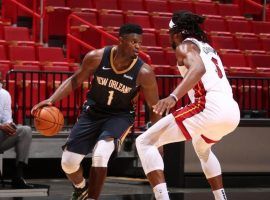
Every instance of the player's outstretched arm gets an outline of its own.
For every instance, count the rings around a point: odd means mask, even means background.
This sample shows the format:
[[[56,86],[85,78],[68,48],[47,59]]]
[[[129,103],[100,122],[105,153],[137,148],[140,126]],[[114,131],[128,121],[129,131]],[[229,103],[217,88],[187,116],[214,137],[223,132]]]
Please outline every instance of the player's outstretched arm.
[[[53,94],[51,97],[43,101],[42,101],[34,106],[31,111],[32,115],[34,115],[34,112],[39,108],[44,106],[51,105],[54,103],[59,101],[70,94],[71,92],[77,88],[94,73],[96,69],[99,65],[103,54],[104,49],[100,49],[98,50],[94,50],[88,53],[84,58],[81,66],[72,76],[65,80]]]
[[[159,98],[158,92],[158,88],[157,84],[156,77],[152,69],[149,65],[145,64],[144,64],[141,69],[139,73],[138,79],[139,85],[140,85],[146,102],[149,108],[150,115],[150,119],[152,123],[154,123],[158,121],[161,117],[155,113],[153,112],[152,107],[154,105],[158,102]]]

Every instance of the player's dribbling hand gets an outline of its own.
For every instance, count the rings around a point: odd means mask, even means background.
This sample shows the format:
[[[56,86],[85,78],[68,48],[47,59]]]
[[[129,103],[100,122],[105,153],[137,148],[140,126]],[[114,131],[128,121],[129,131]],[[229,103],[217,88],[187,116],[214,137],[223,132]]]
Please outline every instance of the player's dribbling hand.
[[[157,104],[153,106],[153,111],[157,114],[162,115],[166,110],[166,115],[168,114],[171,108],[175,106],[176,102],[173,98],[174,97],[169,96],[168,97],[163,99],[159,100]]]
[[[47,100],[44,100],[34,106],[31,111],[31,115],[34,116],[35,116],[36,111],[40,108],[45,107],[43,106],[48,106],[52,105],[51,101],[49,99],[45,99]]]

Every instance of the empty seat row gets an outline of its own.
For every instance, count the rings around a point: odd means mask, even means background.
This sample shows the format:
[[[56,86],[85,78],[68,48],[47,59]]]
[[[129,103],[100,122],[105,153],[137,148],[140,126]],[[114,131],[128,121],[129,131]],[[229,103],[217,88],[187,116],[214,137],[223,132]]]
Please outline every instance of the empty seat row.
[[[214,48],[218,50],[221,49],[229,49],[250,50],[259,50],[270,51],[270,34],[259,34],[259,35],[252,33],[240,33],[232,34],[229,32],[210,32],[209,35],[210,42]]]
[[[189,10],[196,13],[201,14],[210,14],[231,15],[241,15],[241,11],[237,4],[226,4],[218,3],[210,1],[209,2],[203,1],[194,1],[194,2],[186,0],[181,1],[175,0],[166,1],[162,0],[45,0],[45,6],[68,7],[73,9],[82,8],[95,8],[99,10],[102,9],[107,9],[124,10],[122,11],[130,10],[134,10],[154,12],[173,12],[177,10]],[[30,15],[5,1],[3,1],[3,9],[5,17],[11,17],[13,20],[13,22],[16,21],[16,15],[21,16],[28,16]],[[20,0],[20,4],[21,3],[27,7],[33,9],[38,10],[39,6],[39,2],[38,0],[35,9],[32,0]]]
[[[269,62],[270,58],[270,54],[265,53],[267,52],[259,51],[248,51],[244,53],[238,50],[223,50],[219,52],[220,56],[224,66],[229,75],[233,75],[252,76],[262,76],[266,77],[269,76],[270,72],[270,66]]]
[[[270,22],[257,21],[249,20],[246,19],[241,17],[230,17],[224,18],[220,16],[209,16],[211,17],[206,17],[203,27],[205,31],[225,31],[231,32],[233,33],[238,32],[257,33],[255,34],[264,33],[270,33]]]
[[[63,50],[62,48],[54,47],[38,47],[36,48],[32,46],[8,46],[0,45],[0,62],[7,60],[16,61],[29,61],[50,62],[57,62],[61,63],[61,62],[65,63],[67,61],[64,57]]]

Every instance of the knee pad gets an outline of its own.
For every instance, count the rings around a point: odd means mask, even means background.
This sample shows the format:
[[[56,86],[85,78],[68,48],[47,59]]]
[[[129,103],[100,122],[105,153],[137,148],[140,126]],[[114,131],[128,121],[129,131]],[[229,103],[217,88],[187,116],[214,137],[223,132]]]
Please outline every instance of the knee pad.
[[[95,146],[92,157],[92,166],[95,167],[107,167],[109,159],[111,155],[115,148],[114,140],[110,140],[108,141],[104,140],[99,140]]]
[[[209,144],[204,141],[201,137],[197,138],[196,138],[192,140],[193,146],[196,153],[199,159],[204,161],[205,162],[207,161],[210,153],[212,144]]]
[[[80,164],[82,160],[84,157],[84,155],[79,154],[67,151],[66,149],[63,153],[61,161],[61,165],[63,170],[66,174],[71,174],[75,172],[80,168]]]

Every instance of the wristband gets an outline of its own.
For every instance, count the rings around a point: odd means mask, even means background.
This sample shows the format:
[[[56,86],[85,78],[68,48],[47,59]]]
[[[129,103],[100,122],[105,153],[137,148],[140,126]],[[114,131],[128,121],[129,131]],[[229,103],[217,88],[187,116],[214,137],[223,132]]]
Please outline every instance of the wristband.
[[[174,97],[172,98],[176,101],[174,102],[178,102],[178,99],[176,95],[172,93],[168,96]]]

